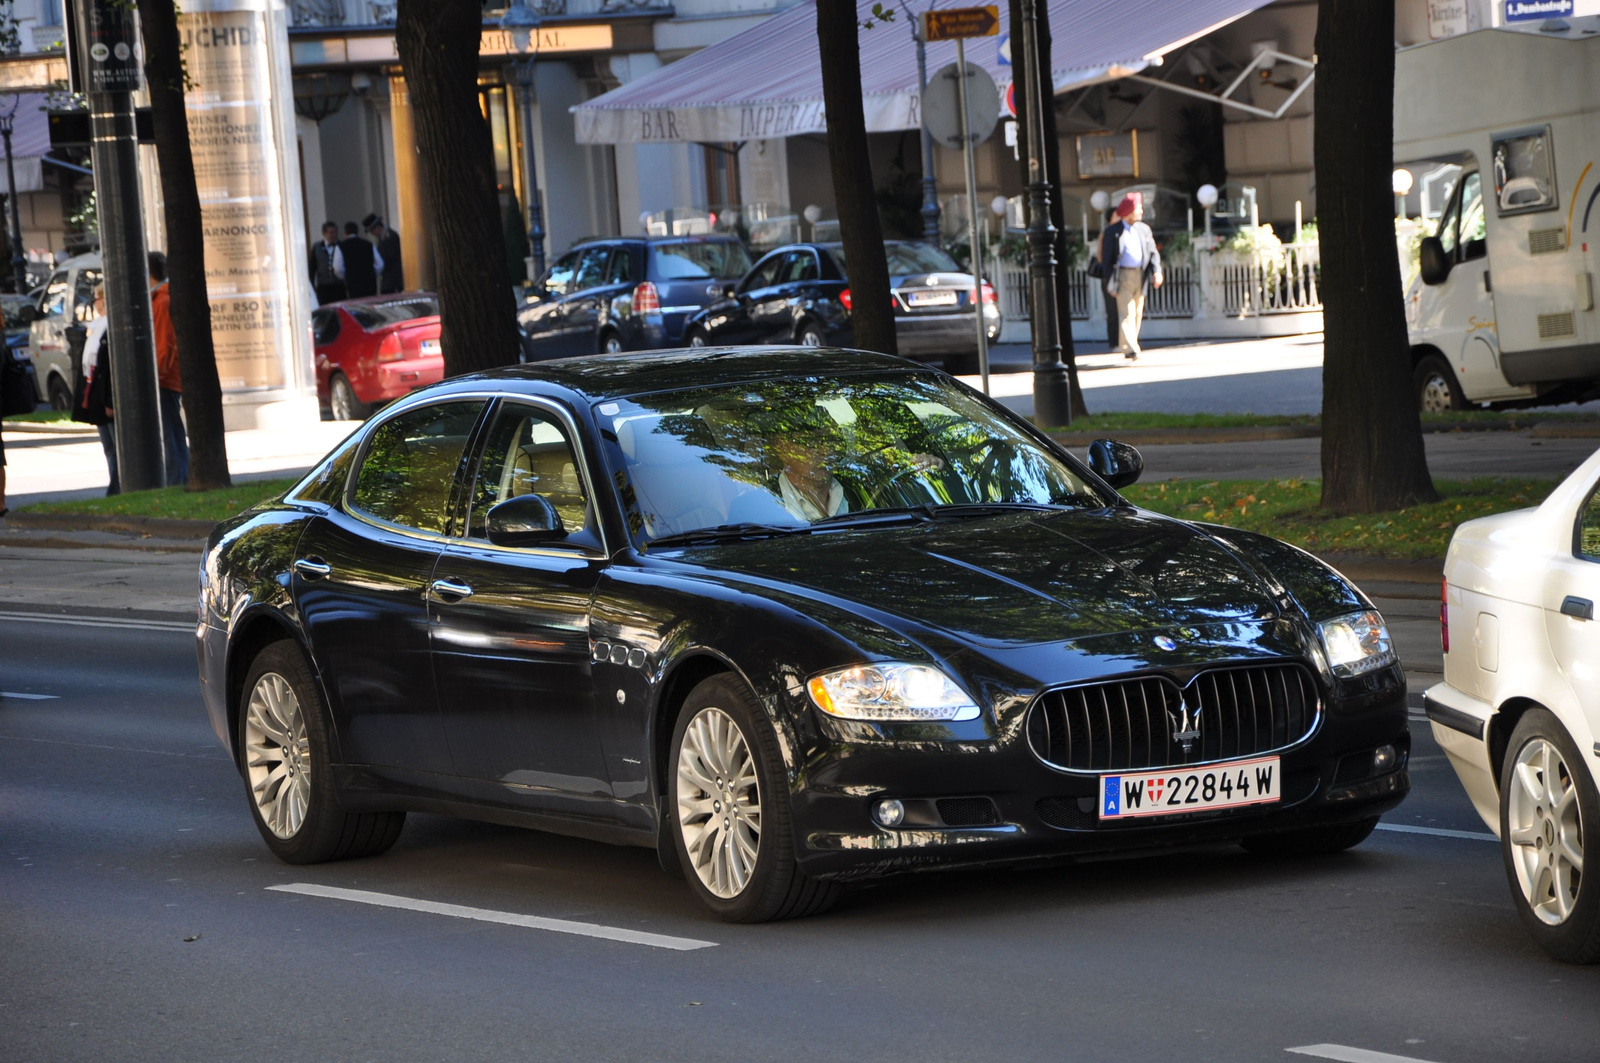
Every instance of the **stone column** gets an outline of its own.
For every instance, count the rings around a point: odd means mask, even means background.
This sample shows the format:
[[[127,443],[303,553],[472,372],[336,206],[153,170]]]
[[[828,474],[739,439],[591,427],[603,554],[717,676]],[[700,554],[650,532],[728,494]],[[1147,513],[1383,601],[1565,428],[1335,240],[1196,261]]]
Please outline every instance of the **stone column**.
[[[389,95],[395,169],[396,196],[400,211],[395,225],[400,235],[407,290],[431,290],[435,283],[431,223],[431,216],[418,163],[412,111],[404,77],[391,77]]]

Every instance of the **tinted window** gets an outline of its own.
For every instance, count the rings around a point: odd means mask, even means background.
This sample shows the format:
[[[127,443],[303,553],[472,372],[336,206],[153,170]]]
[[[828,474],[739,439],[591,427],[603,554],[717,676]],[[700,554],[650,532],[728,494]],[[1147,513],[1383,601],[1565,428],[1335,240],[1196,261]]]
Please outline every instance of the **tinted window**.
[[[631,282],[634,278],[633,273],[633,253],[628,247],[619,247],[614,250],[606,275],[606,284],[622,284]]]
[[[745,274],[750,267],[750,260],[742,245],[732,241],[687,241],[682,243],[663,243],[650,245],[650,273],[653,278],[661,280],[696,279],[735,279]]]
[[[439,311],[436,299],[430,296],[413,296],[400,300],[376,303],[346,304],[345,310],[362,328],[368,330],[413,319],[437,315]]]
[[[330,309],[319,309],[312,312],[312,323],[315,345],[325,345],[333,342],[338,338],[340,331],[340,323],[337,311]]]
[[[603,283],[607,262],[610,256],[611,248],[607,246],[586,248],[581,254],[570,292],[582,291],[599,286]]]
[[[102,274],[99,269],[85,268],[78,271],[74,287],[74,300],[73,317],[79,324],[87,324],[96,317],[93,304],[95,289],[101,284]]]
[[[291,498],[336,505],[342,500],[348,475],[359,447],[359,433],[353,435],[339,446],[332,453],[289,493]]]
[[[1600,488],[1589,497],[1584,509],[1580,513],[1578,541],[1579,553],[1592,560],[1600,561]]]
[[[353,499],[354,507],[378,519],[432,533],[446,532],[451,487],[471,430],[483,405],[478,399],[433,404],[409,410],[380,424],[373,432],[356,477]]]
[[[770,286],[775,283],[775,279],[784,263],[788,258],[788,253],[778,252],[761,261],[746,277],[739,287],[739,291],[749,291]]]
[[[554,295],[564,295],[570,288],[579,257],[577,252],[570,252],[557,261],[546,277],[543,286]]]
[[[529,494],[541,494],[557,509],[569,533],[584,529],[589,522],[588,502],[574,452],[560,422],[539,409],[515,403],[504,404],[490,433],[472,490],[467,532],[469,538],[486,539],[487,511],[501,501]]]

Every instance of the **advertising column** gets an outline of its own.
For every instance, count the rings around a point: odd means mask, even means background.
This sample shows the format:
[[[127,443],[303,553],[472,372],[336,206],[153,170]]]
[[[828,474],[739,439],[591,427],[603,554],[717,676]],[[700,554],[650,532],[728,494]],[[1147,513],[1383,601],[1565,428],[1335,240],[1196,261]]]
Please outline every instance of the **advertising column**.
[[[207,282],[217,363],[228,428],[285,428],[318,418],[309,327],[311,297],[306,269],[307,245],[293,163],[297,156],[287,42],[287,15],[283,0],[180,0],[179,26],[190,83],[186,104],[205,237]]]

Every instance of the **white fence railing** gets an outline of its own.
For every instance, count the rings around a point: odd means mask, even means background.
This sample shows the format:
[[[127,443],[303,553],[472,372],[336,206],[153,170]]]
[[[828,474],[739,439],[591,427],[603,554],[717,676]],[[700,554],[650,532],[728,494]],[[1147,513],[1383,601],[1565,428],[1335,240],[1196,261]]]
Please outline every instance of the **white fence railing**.
[[[1145,318],[1149,319],[1188,320],[1259,317],[1264,315],[1321,311],[1319,244],[1304,242],[1250,252],[1220,251],[1195,253],[1167,262],[1163,286],[1146,290]],[[995,271],[1002,310],[1008,321],[1020,322],[1029,319],[1029,276],[1026,267],[1003,261]],[[1082,268],[1072,268],[1062,274],[1068,288],[1072,316],[1076,321],[1104,316],[1107,301],[1102,282],[1089,277]]]

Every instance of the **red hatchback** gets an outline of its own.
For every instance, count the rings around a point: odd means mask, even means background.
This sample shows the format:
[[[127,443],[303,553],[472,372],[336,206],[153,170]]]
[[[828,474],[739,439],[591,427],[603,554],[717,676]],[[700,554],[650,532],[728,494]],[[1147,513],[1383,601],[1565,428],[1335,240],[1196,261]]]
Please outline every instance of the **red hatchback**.
[[[409,292],[330,303],[314,310],[312,317],[319,403],[337,420],[364,420],[375,407],[443,378],[443,362],[440,344],[441,329],[436,295],[429,292]]]

